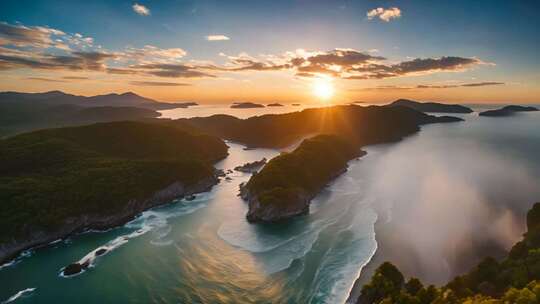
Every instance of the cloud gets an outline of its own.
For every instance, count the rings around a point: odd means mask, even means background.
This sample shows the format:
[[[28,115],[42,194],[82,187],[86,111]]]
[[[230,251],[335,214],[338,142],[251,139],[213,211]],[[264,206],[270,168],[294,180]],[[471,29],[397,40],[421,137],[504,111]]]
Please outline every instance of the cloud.
[[[141,61],[160,62],[172,62],[177,61],[186,56],[187,52],[181,48],[171,48],[165,49],[159,48],[155,46],[150,45],[146,45],[142,48],[138,48],[128,47],[122,54],[121,59],[126,61],[129,60]]]
[[[136,3],[132,5],[132,7],[133,11],[142,16],[146,16],[150,15],[150,10],[146,7],[143,5]]]
[[[191,84],[186,83],[182,83],[164,82],[144,81],[131,81],[130,83],[131,85],[140,86],[168,86],[166,87],[175,86],[191,86]]]
[[[475,83],[471,83],[449,84],[422,84],[411,86],[396,86],[392,85],[382,86],[373,87],[360,89],[362,91],[368,91],[399,90],[403,90],[426,89],[447,89],[465,87],[465,88],[470,87],[496,86],[506,84],[503,82],[477,82]],[[357,89],[353,91],[358,91]]]
[[[130,66],[131,69],[140,72],[150,75],[162,77],[190,78],[207,77],[214,77],[216,76],[200,71],[197,67],[184,64],[170,64],[154,63],[152,64],[145,64]]]
[[[463,84],[462,86],[467,87],[471,87],[488,86],[499,85],[503,85],[506,83],[500,82],[481,82],[479,83],[473,83]]]
[[[45,27],[28,27],[21,25],[11,25],[6,23],[0,22],[0,45],[8,45],[20,47],[48,48],[58,43],[52,39],[52,36],[58,36],[65,35],[65,33],[61,31]]]
[[[400,18],[401,16],[401,11],[398,7],[393,7],[386,9],[379,7],[368,12],[367,15],[368,19],[371,20],[378,17],[379,19],[384,21],[387,22],[391,21],[393,19]]]
[[[73,80],[85,80],[89,79],[88,77],[80,76],[66,76],[62,77],[62,79]]]
[[[103,53],[99,52],[80,52],[73,52],[69,55],[52,55],[46,54],[29,57],[13,55],[4,55],[0,54],[0,66],[6,69],[27,68],[49,70],[63,69],[68,70],[86,70],[97,71],[105,69],[105,60],[115,58],[114,54]]]
[[[69,34],[62,31],[41,26],[12,25],[0,22],[0,71],[24,68],[45,70],[95,71],[119,75],[136,75],[172,78],[191,78],[214,77],[221,73],[279,71],[287,71],[298,77],[307,77],[330,76],[343,79],[378,79],[422,75],[440,72],[453,72],[464,71],[480,65],[494,65],[473,57],[446,56],[431,58],[417,58],[398,62],[390,61],[373,50],[364,51],[347,48],[337,48],[326,51],[312,51],[300,49],[279,54],[262,54],[256,57],[243,52],[234,57],[223,53],[219,55],[228,59],[227,63],[219,65],[209,61],[198,60],[194,58],[186,61],[187,52],[181,48],[161,48],[151,45],[146,45],[142,48],[128,47],[118,51],[108,51],[98,46],[93,46],[94,40],[79,33]],[[221,35],[213,35],[212,41]]]
[[[53,79],[38,77],[28,77],[25,79],[30,80],[34,80],[46,82],[65,82],[67,81],[57,79]]]
[[[345,79],[382,79],[396,77],[421,75],[439,72],[463,71],[477,65],[488,64],[476,58],[445,56],[437,58],[419,58],[391,64],[386,63],[387,58],[352,49],[335,49],[330,51],[320,51],[310,52],[303,50],[298,50],[294,52],[288,52],[281,56],[265,55],[261,60],[244,53],[237,56],[227,56],[229,60],[228,65],[221,67],[209,67],[207,68],[223,71],[262,71],[293,70],[298,77],[311,77],[323,75],[338,77]]]
[[[230,38],[224,35],[208,35],[207,37],[206,35],[206,40],[209,41],[225,41],[230,40]]]

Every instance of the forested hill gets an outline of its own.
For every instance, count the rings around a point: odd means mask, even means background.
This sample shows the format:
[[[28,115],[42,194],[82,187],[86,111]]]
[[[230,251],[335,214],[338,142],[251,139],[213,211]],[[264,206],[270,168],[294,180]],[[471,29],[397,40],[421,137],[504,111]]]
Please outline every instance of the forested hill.
[[[283,114],[272,114],[241,119],[226,115],[217,115],[200,118],[180,119],[172,122],[183,125],[190,125],[209,133],[230,140],[240,142],[252,147],[264,147],[279,148],[287,146],[307,136],[318,134],[338,134],[358,145],[372,144],[397,140],[405,136],[418,131],[420,125],[431,123],[461,121],[461,119],[452,117],[438,117],[425,114],[406,107],[373,106],[367,107],[348,105],[308,109],[298,112]]]
[[[87,228],[108,228],[125,222],[141,211],[160,203],[166,203],[177,197],[207,190],[217,181],[212,163],[227,156],[228,148],[221,139],[207,135],[194,135],[170,126],[136,122],[113,122],[85,126],[43,130],[19,135],[0,141],[0,231],[0,262],[20,251],[33,246],[43,244]]]
[[[532,304],[540,303],[540,203],[536,203],[527,214],[527,230],[523,239],[514,245],[504,260],[500,261],[487,257],[468,273],[457,277],[443,287],[425,286],[416,278],[412,278],[406,281],[403,275],[395,266],[388,262],[384,263],[377,269],[370,282],[363,287],[358,304],[440,304],[444,303],[459,304]]]

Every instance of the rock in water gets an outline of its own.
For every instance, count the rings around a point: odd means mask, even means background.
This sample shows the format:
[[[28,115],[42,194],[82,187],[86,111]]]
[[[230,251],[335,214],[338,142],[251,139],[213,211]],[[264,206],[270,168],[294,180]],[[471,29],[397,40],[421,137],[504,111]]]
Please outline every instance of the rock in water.
[[[240,166],[235,167],[234,170],[241,172],[248,173],[252,173],[257,172],[260,168],[266,164],[267,160],[266,158],[261,159],[261,160],[248,163],[245,164]]]
[[[69,265],[65,267],[63,273],[65,276],[69,276],[77,274],[88,268],[90,262],[86,261],[82,264],[78,263],[74,263]]]
[[[101,248],[95,252],[95,256],[100,256],[106,253],[107,251],[107,249],[103,248]]]

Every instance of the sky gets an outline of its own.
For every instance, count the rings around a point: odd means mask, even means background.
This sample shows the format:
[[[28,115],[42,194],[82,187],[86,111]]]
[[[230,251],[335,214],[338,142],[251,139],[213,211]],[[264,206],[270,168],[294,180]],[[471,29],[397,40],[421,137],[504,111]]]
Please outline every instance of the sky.
[[[214,1],[203,0],[107,1],[1,0],[0,5],[0,91],[40,92],[58,90],[80,95],[132,92],[158,100],[173,102],[227,103],[241,101],[269,103],[320,102],[345,103],[354,101],[387,102],[398,98],[459,103],[540,103],[540,1],[461,0],[449,1],[332,0]]]

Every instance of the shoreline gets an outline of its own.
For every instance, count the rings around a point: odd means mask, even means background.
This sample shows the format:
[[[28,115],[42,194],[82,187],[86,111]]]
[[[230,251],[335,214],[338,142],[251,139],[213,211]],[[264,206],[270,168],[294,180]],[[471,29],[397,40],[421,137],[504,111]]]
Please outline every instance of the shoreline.
[[[359,275],[354,282],[345,303],[348,304],[362,304],[361,302],[357,302],[361,292],[362,287],[369,282],[376,269],[384,262],[390,262],[398,267],[402,272],[406,278],[418,278],[427,285],[443,286],[456,276],[460,275],[469,271],[482,259],[489,256],[499,260],[506,256],[507,250],[489,239],[479,239],[467,250],[459,252],[448,252],[445,260],[440,263],[438,270],[423,263],[420,254],[415,250],[413,246],[405,247],[396,232],[396,223],[387,211],[374,209],[377,213],[378,217],[374,227],[377,246],[375,253],[367,263],[360,270]],[[442,279],[435,279],[431,274],[446,272],[446,278]]]
[[[0,269],[6,267],[10,267],[12,263],[16,265],[16,260],[20,258],[22,253],[31,250],[39,250],[50,246],[71,236],[88,232],[93,230],[101,232],[110,230],[121,226],[132,220],[143,212],[152,208],[168,204],[177,199],[181,199],[188,196],[209,191],[214,186],[220,182],[216,172],[213,176],[200,181],[189,187],[184,187],[181,183],[177,181],[162,189],[157,191],[150,197],[144,200],[133,200],[129,201],[123,211],[113,215],[95,217],[84,215],[77,219],[73,225],[64,227],[58,231],[51,233],[37,232],[38,236],[32,239],[21,242],[14,242],[5,244],[0,250]]]

